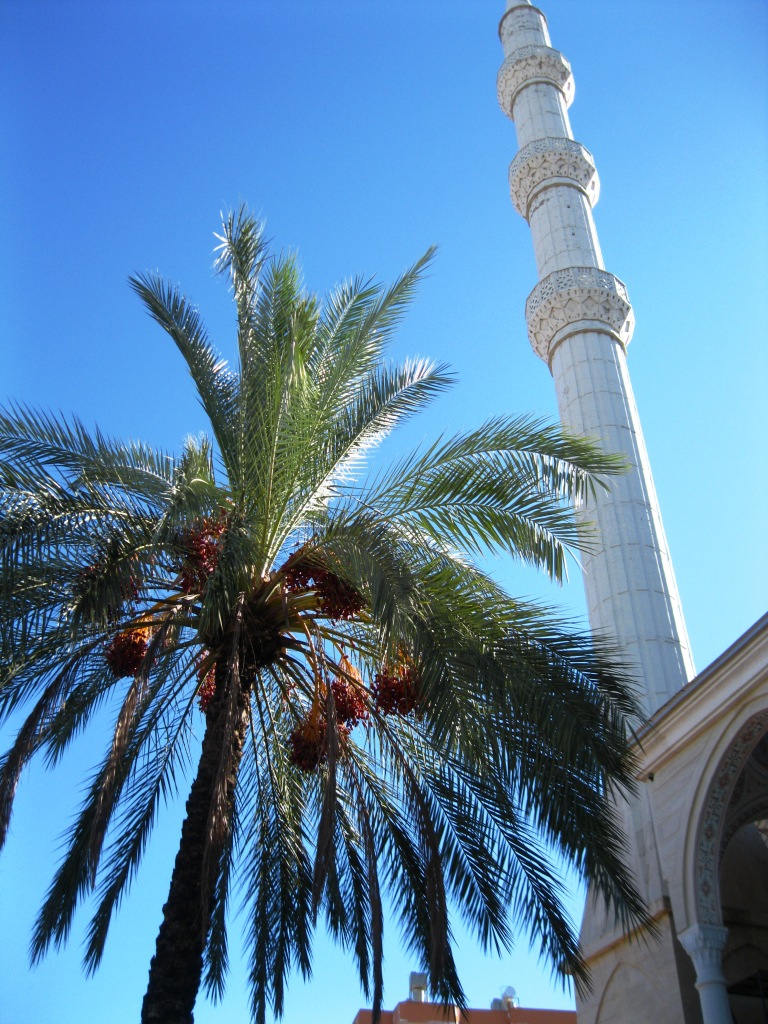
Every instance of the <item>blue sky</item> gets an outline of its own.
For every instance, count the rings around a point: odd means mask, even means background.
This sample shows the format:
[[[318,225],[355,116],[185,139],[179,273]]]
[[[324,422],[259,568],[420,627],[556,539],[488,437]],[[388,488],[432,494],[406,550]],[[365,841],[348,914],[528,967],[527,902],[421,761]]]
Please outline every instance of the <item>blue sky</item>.
[[[509,203],[505,169],[517,150],[514,129],[495,103],[495,76],[503,55],[495,31],[504,0],[260,0],[112,0],[1,0],[0,25],[5,43],[0,98],[5,114],[0,132],[0,303],[0,397],[72,412],[116,435],[139,437],[172,450],[204,424],[175,351],[141,310],[125,281],[131,272],[158,269],[198,303],[223,353],[233,353],[232,310],[210,267],[218,212],[245,200],[265,217],[276,246],[299,250],[309,288],[321,292],[358,271],[388,280],[436,241],[441,252],[400,334],[396,355],[425,355],[451,363],[461,383],[407,432],[411,443],[508,410],[556,416],[553,382],[527,342],[522,306],[537,279],[528,229]],[[697,665],[702,669],[759,616],[768,605],[766,403],[768,388],[765,311],[768,270],[768,5],[760,1],[542,0],[555,46],[571,61],[575,73],[574,134],[595,156],[603,188],[595,214],[607,268],[626,281],[638,321],[629,362]],[[9,842],[0,860],[0,1022],[68,1023],[107,1015],[116,1024],[136,1020],[170,872],[181,809],[173,806],[159,827],[134,891],[116,923],[101,972],[87,981],[78,968],[85,914],[76,921],[69,949],[30,972],[25,953],[35,908],[52,875],[57,843],[102,741],[86,741],[55,776],[35,768],[23,778]],[[527,1005],[571,1005],[532,963],[522,936],[517,953],[501,961],[485,959],[463,938],[458,956],[471,1004],[484,1006],[511,982]],[[290,986],[285,1020],[311,1015],[318,1024],[350,1023],[363,998],[344,956],[319,941],[314,982]],[[223,1007],[198,1006],[198,1023],[247,1020],[242,972],[235,971]],[[389,1006],[405,995],[409,964],[391,926],[385,974]],[[516,594],[544,593],[532,575],[502,560],[493,568]],[[549,597],[579,615],[584,609],[577,571],[571,586]]]

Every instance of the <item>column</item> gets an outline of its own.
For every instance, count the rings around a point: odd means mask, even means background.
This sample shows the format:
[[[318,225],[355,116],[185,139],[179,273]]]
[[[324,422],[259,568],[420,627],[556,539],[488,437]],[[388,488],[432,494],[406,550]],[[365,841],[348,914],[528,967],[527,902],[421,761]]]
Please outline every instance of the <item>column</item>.
[[[727,936],[727,928],[720,926],[695,924],[678,935],[681,943],[693,962],[696,972],[696,987],[699,993],[702,1010],[703,1024],[732,1024],[733,1019],[729,1003],[725,980],[722,973],[722,952]]]

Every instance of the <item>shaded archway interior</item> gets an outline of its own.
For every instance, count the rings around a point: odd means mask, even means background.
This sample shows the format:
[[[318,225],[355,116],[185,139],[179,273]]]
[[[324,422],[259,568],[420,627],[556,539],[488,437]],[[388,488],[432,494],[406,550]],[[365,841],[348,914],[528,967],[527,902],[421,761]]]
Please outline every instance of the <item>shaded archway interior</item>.
[[[768,732],[753,748],[738,777],[725,814],[719,874],[722,920],[729,933],[723,953],[723,973],[726,980],[733,1019],[738,1024],[768,1024]]]

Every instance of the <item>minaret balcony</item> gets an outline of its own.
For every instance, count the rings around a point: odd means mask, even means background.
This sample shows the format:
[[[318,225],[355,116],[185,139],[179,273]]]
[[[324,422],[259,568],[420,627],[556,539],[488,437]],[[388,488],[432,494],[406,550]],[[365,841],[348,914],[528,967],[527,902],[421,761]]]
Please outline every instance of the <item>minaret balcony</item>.
[[[513,109],[515,101],[521,89],[535,83],[543,83],[555,86],[562,93],[567,107],[572,102],[574,93],[574,83],[570,64],[560,52],[550,47],[541,45],[527,45],[514,50],[502,63],[497,79],[497,95],[501,108],[508,117],[514,119]]]
[[[535,140],[519,151],[509,167],[509,182],[511,199],[517,211],[527,220],[531,203],[542,189],[558,184],[568,185],[578,188],[587,198],[593,208],[599,197],[599,179],[592,156],[586,148],[579,143],[569,139],[556,137]]]
[[[629,343],[634,329],[634,316],[625,285],[611,273],[594,267],[572,267],[556,271],[543,278],[530,294],[526,303],[526,317],[530,342],[537,355],[549,366],[555,348],[568,337],[578,332],[593,331],[609,334],[624,347]]]

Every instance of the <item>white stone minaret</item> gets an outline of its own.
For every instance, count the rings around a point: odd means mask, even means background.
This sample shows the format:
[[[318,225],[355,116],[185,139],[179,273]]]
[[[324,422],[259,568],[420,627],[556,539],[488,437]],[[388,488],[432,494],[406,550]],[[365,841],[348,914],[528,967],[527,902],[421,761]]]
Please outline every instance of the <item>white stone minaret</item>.
[[[625,285],[605,269],[592,213],[600,189],[592,155],[573,138],[567,111],[575,90],[569,62],[551,46],[545,16],[527,0],[509,0],[498,30],[506,57],[498,74],[498,97],[503,110],[515,123],[520,148],[508,171],[513,205],[530,225],[540,280],[526,302],[526,316],[531,346],[549,367],[554,379],[562,423],[570,431],[598,439],[605,450],[622,454],[632,468],[585,508],[583,518],[596,526],[593,552],[582,557],[591,628],[618,639],[634,665],[648,715],[653,713],[695,675],[677,589],[626,362],[626,351],[635,323]]]

